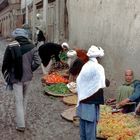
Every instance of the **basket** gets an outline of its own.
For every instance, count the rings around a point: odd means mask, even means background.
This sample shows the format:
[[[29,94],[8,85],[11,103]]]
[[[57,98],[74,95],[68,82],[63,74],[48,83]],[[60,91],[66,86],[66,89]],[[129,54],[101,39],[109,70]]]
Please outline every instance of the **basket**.
[[[70,105],[76,105],[77,103],[77,95],[70,95],[72,96],[65,97],[64,96],[62,100],[65,104]]]
[[[51,96],[60,97],[71,96],[72,94],[71,93],[61,94],[62,93],[58,94],[60,93],[55,93],[48,90],[43,91],[46,92],[44,93]]]
[[[73,122],[73,117],[76,116],[76,107],[75,106],[73,107],[68,109],[61,113],[61,117],[67,120],[68,121]]]

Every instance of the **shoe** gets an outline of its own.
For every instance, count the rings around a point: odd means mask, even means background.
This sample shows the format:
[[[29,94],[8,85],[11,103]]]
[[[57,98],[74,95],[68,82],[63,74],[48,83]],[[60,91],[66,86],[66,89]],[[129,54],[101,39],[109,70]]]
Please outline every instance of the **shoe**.
[[[16,130],[22,132],[26,131],[25,130],[25,127],[16,127]]]

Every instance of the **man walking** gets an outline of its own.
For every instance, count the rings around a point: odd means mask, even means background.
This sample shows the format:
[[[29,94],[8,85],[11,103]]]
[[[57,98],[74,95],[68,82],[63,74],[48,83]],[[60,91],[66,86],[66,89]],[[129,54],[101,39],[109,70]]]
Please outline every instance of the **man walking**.
[[[28,40],[28,34],[25,29],[17,28],[12,33],[12,37],[16,40],[12,42],[11,42],[6,49],[4,56],[2,68],[2,72],[7,83],[8,84],[12,85],[13,90],[15,94],[16,104],[16,128],[19,132],[20,131],[24,132],[25,128],[25,115],[27,102],[29,85],[31,80],[32,80],[33,74],[34,71],[38,68],[41,63],[37,48],[30,42]]]

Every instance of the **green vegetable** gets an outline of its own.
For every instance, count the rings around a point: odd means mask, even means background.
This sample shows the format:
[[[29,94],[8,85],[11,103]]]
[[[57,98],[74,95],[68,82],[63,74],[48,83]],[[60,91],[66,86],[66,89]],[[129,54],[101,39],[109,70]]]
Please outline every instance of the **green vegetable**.
[[[67,61],[68,57],[67,59],[67,56],[65,52],[63,52],[59,54],[60,60],[65,61]]]
[[[66,84],[62,83],[57,83],[59,84],[55,84],[48,86],[48,85],[44,87],[44,91],[47,91],[45,92],[50,91],[57,94],[67,94],[69,91],[68,86],[67,88]]]

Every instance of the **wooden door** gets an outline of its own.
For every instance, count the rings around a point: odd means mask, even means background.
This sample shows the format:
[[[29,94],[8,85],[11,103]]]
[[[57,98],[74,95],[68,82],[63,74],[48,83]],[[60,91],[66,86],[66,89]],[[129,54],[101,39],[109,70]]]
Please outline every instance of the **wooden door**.
[[[56,3],[52,3],[48,5],[48,20],[47,18],[48,26],[48,41],[53,42],[54,42],[55,36],[55,32],[56,18],[56,14],[55,9],[56,11],[55,4]]]

